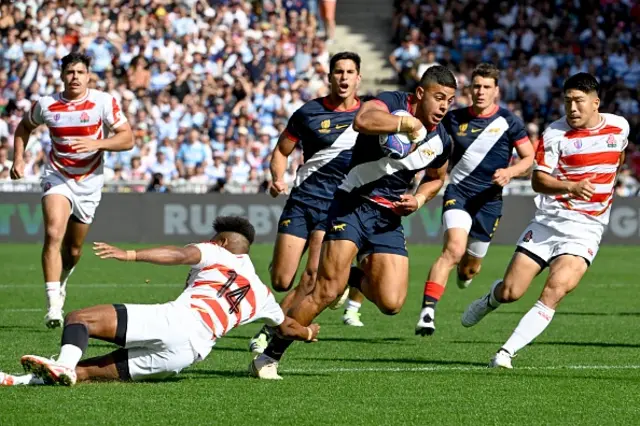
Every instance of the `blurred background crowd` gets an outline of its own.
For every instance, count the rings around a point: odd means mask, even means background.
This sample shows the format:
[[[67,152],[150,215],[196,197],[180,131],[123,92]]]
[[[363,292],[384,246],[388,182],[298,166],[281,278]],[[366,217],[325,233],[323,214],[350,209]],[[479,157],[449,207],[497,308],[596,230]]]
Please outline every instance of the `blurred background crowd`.
[[[261,192],[267,188],[269,156],[290,115],[306,101],[327,94],[327,77],[331,43],[333,20],[322,13],[324,0],[185,0],[173,3],[167,0],[55,1],[30,0],[0,5],[0,180],[8,178],[15,126],[40,96],[61,90],[59,60],[73,49],[88,52],[93,58],[91,86],[114,95],[134,129],[135,148],[128,152],[105,154],[106,179],[112,183],[136,181],[136,185],[122,186],[122,190],[165,192],[178,183],[196,192]],[[397,47],[389,57],[389,63],[397,72],[399,86],[411,91],[428,66],[439,63],[454,69],[460,84],[456,107],[470,105],[469,78],[472,68],[481,61],[494,62],[505,70],[500,82],[501,104],[523,117],[532,140],[536,142],[545,125],[564,114],[560,92],[563,79],[578,71],[594,72],[602,84],[603,111],[624,115],[633,126],[626,165],[617,190],[620,195],[637,195],[640,172],[639,112],[640,62],[640,5],[628,0],[577,1],[533,1],[397,0],[389,34]],[[46,128],[35,130],[27,152],[27,177],[36,181],[51,143]],[[291,156],[287,179],[291,182],[302,159],[299,150]]]

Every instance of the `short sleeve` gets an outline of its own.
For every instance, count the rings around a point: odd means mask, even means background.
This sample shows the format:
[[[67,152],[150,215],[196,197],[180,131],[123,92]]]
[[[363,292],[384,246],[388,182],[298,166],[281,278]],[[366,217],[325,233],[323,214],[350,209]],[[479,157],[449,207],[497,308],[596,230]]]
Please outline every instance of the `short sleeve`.
[[[200,262],[190,266],[194,269],[201,269],[207,266],[212,265],[218,263],[221,259],[221,249],[218,245],[211,243],[200,243],[196,244],[191,244],[200,250],[201,255]]]
[[[302,138],[301,130],[303,126],[302,113],[299,108],[290,118],[288,122],[286,127],[285,132],[286,137],[292,141],[297,142]]]
[[[103,112],[102,116],[103,120],[107,125],[111,129],[115,129],[128,121],[122,112],[115,98],[109,94],[105,94],[107,99],[105,101],[103,107]]]
[[[559,151],[559,144],[560,138],[552,133],[548,130],[546,130],[540,139],[536,150],[534,166],[534,170],[541,171],[551,174],[556,168],[558,164],[560,152]]]
[[[43,112],[42,107],[40,100],[33,102],[30,110],[28,114],[28,120],[31,125],[35,127],[39,126],[44,124],[44,118],[42,112]]]
[[[529,138],[526,129],[522,120],[518,117],[512,116],[510,125],[508,130],[511,144],[515,147],[519,146],[521,144],[528,142]]]
[[[404,92],[394,91],[387,91],[381,93],[371,101],[383,106],[386,107],[387,111],[391,112],[399,110],[407,110],[408,107],[406,94]]]

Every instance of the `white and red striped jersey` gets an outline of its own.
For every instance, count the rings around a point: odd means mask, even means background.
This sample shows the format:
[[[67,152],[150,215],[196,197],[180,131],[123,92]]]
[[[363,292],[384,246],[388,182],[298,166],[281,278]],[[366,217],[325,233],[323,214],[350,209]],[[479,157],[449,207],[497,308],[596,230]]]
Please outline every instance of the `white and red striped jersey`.
[[[558,216],[577,222],[587,224],[597,224],[603,227],[608,224],[611,206],[613,201],[614,189],[617,171],[620,164],[621,153],[626,149],[629,132],[629,123],[621,116],[602,113],[600,125],[590,129],[575,129],[569,126],[564,117],[552,123],[544,132],[536,151],[534,170],[546,172],[560,180],[577,181],[589,178],[596,190],[590,200],[578,199],[569,194],[557,195],[548,195],[540,194],[536,197],[537,215]]]
[[[260,280],[248,255],[235,255],[214,243],[194,244],[201,251],[201,260],[199,264],[193,265],[188,277],[185,289],[177,301],[185,303],[198,314],[201,320],[211,332],[212,340],[218,339],[237,326],[260,320],[271,326],[278,326],[284,321],[285,316],[270,290]]]
[[[96,90],[88,89],[86,95],[79,99],[71,101],[65,99],[61,93],[44,96],[34,103],[29,113],[28,118],[32,125],[36,126],[44,124],[48,127],[52,142],[52,148],[49,154],[50,163],[54,169],[67,178],[78,181],[92,174],[102,174],[103,154],[100,150],[84,153],[78,153],[68,144],[73,140],[78,138],[105,139],[111,131],[119,127],[127,121],[114,98],[110,94]]]

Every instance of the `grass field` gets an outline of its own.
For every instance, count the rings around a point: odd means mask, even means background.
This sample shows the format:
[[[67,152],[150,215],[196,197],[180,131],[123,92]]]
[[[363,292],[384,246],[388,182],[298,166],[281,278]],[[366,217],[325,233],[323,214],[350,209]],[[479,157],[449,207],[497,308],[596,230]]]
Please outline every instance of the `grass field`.
[[[640,311],[635,260],[640,258],[639,247],[604,247],[579,288],[564,302],[547,331],[514,360],[514,371],[496,371],[483,368],[538,296],[543,279],[539,278],[523,301],[501,308],[473,329],[463,329],[458,319],[468,303],[485,292],[494,279],[501,275],[514,248],[493,246],[479,278],[466,291],[459,291],[453,282],[439,305],[436,335],[422,338],[413,335],[426,271],[440,249],[415,246],[410,247],[411,283],[405,310],[393,318],[382,315],[369,303],[362,308],[364,329],[342,326],[341,312],[327,311],[319,319],[323,329],[317,344],[295,343],[281,363],[282,382],[263,382],[247,378],[246,369],[251,356],[247,351],[248,339],[259,329],[258,323],[237,329],[219,341],[209,358],[171,381],[162,383],[84,384],[73,387],[0,388],[0,424],[149,424],[278,425],[342,424],[347,425],[464,424],[637,424],[640,417]],[[19,357],[27,352],[49,356],[57,353],[60,331],[49,331],[43,326],[44,298],[37,245],[0,245],[0,371],[20,372]],[[101,303],[151,303],[169,301],[180,293],[186,273],[184,268],[99,261],[88,249],[69,285],[66,311]],[[257,270],[265,277],[271,253],[270,246],[256,246],[252,253]],[[89,345],[88,356],[111,351],[111,345],[96,341]]]

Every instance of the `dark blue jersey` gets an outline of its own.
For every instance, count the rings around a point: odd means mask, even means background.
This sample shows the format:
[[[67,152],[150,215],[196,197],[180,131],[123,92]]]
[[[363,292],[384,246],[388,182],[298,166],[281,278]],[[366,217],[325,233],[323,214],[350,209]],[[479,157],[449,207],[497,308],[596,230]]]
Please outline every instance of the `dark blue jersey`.
[[[390,207],[392,202],[398,201],[401,195],[405,194],[410,187],[415,176],[419,171],[429,168],[439,169],[446,163],[451,151],[451,142],[443,126],[439,124],[436,128],[428,132],[426,139],[419,143],[415,150],[402,159],[391,159],[384,154],[380,146],[378,135],[359,135],[354,148],[351,169],[340,189],[355,194],[359,195],[384,206]],[[413,95],[405,92],[394,91],[381,93],[373,101],[385,106],[390,113],[399,110],[405,110],[413,114],[410,105]]]
[[[289,198],[317,208],[321,205],[327,209],[338,187],[344,179],[349,168],[351,160],[353,147],[358,134],[353,129],[352,122],[361,105],[360,100],[355,107],[349,110],[336,110],[329,102],[327,97],[311,100],[296,111],[289,120],[286,130],[288,138],[301,144],[304,160],[304,164],[298,168],[293,188]]]
[[[454,141],[451,159],[450,183],[460,193],[472,197],[482,193],[490,197],[499,195],[503,191],[500,186],[492,184],[492,177],[496,170],[508,167],[514,146],[529,141],[523,122],[508,110],[497,106],[494,111],[483,116],[478,116],[474,114],[471,108],[464,108],[451,111],[446,115],[442,122],[448,133]]]

